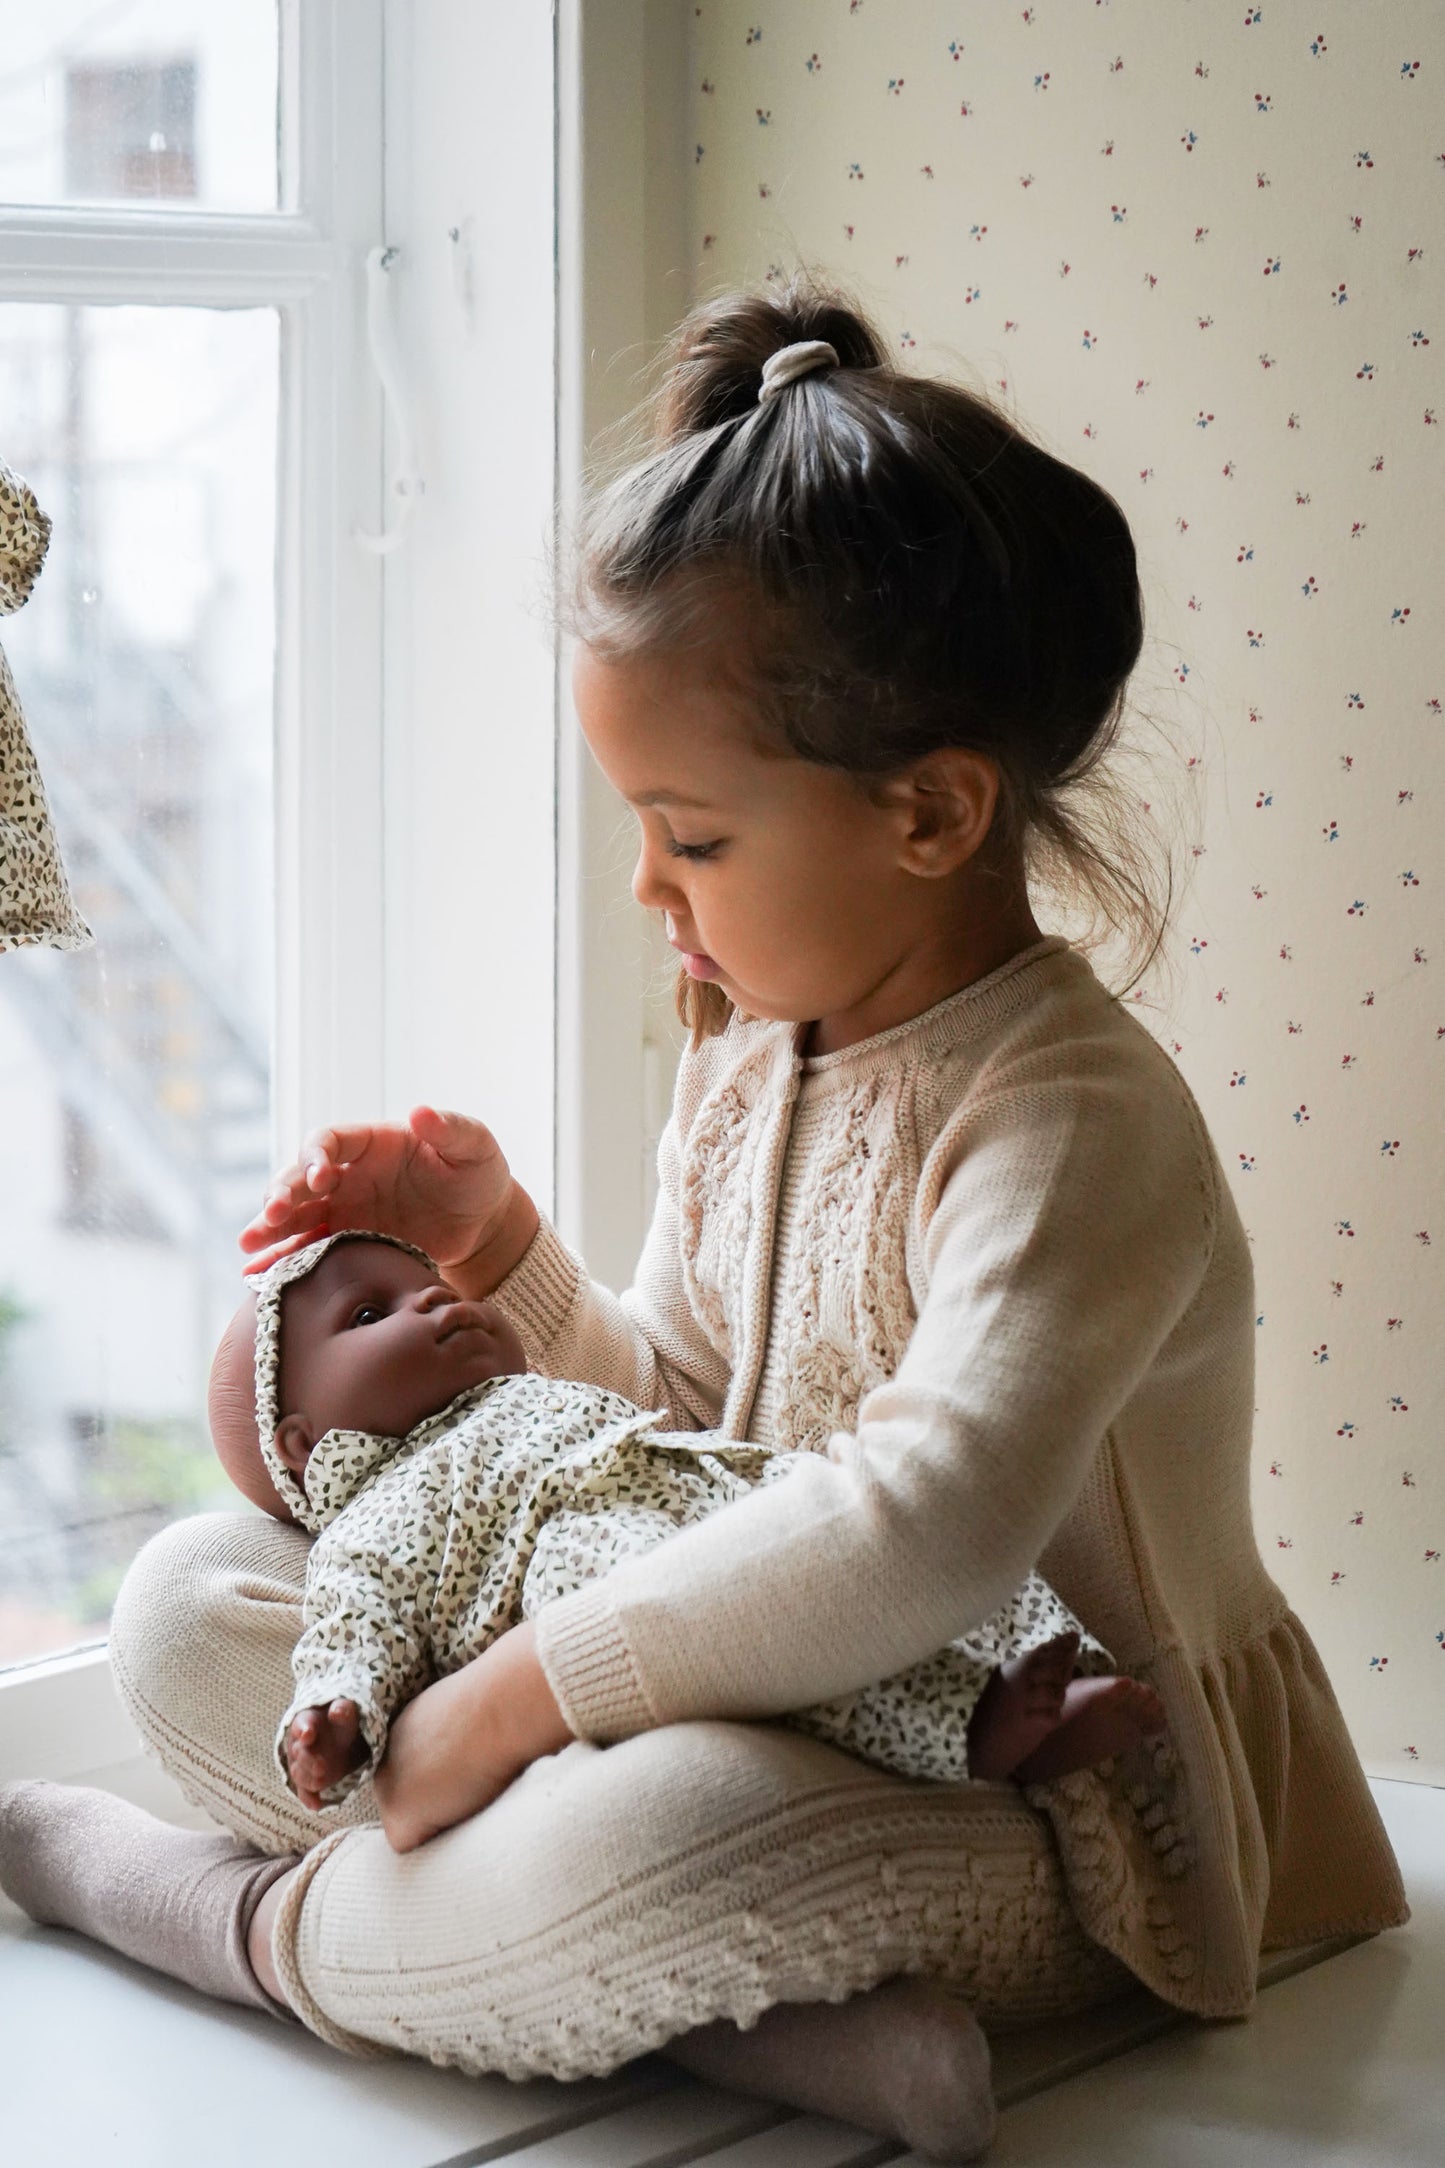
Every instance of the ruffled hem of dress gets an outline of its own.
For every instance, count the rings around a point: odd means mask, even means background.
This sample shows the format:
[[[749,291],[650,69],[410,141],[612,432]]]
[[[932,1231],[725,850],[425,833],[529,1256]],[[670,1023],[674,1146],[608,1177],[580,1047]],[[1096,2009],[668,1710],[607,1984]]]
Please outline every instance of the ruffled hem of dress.
[[[1193,1663],[1180,1649],[1165,1651],[1139,1671],[1165,1699],[1169,1731],[1112,1762],[1025,1792],[1051,1820],[1075,1911],[1087,1933],[1165,2001],[1198,2016],[1246,2015],[1255,1999],[1261,1948],[1300,1944],[1343,1932],[1372,1934],[1409,1917],[1396,1862],[1327,1676],[1306,1630],[1293,1612],[1285,1608],[1257,1633],[1217,1657]]]

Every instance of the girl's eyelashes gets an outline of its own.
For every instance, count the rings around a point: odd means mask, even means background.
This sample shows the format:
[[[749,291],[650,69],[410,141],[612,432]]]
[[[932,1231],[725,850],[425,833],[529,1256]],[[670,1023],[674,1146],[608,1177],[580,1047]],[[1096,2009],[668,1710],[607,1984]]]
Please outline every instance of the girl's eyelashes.
[[[388,1313],[385,1305],[373,1302],[362,1302],[351,1315],[350,1326],[355,1327],[383,1319]]]
[[[667,845],[668,855],[694,862],[704,862],[713,858],[722,847],[721,839],[701,844],[686,844],[671,838]]]

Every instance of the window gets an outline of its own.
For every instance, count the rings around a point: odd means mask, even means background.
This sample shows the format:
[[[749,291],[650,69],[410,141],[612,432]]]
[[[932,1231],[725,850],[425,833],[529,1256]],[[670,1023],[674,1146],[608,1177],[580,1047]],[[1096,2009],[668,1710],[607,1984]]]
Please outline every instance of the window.
[[[3,629],[48,776],[79,775],[56,824],[98,933],[105,903],[110,940],[76,957],[0,956],[0,1005],[26,1060],[0,1058],[0,1138],[17,1137],[27,1181],[47,1173],[46,1236],[56,1256],[90,1255],[120,1310],[80,1332],[89,1369],[72,1387],[35,1375],[59,1299],[0,1227],[0,1430],[14,1470],[38,1436],[20,1393],[51,1394],[56,1483],[75,1485],[47,1523],[54,1571],[96,1599],[39,1605],[58,1624],[0,1657],[0,1773],[78,1778],[133,1751],[100,1651],[45,1657],[43,1648],[104,1630],[103,1588],[162,1514],[189,1512],[212,1496],[199,1393],[216,1316],[236,1299],[234,1229],[254,1206],[254,1176],[319,1119],[395,1117],[420,1098],[481,1113],[542,1205],[554,1203],[557,830],[557,656],[539,601],[560,463],[558,361],[568,417],[581,414],[577,354],[627,344],[633,325],[557,329],[556,28],[548,8],[479,9],[473,0],[227,0],[0,0],[0,326],[32,356],[23,395],[45,441],[26,453],[56,529],[33,601]],[[92,388],[90,490],[137,546],[70,595],[79,539],[52,430],[72,320]],[[64,972],[66,1016],[104,1046],[61,1079],[17,1016],[23,963]],[[166,1261],[181,1319],[162,1383],[125,1322],[138,1260]],[[395,251],[386,291],[400,407],[385,407],[367,329],[367,258],[384,242]],[[111,145],[65,161],[71,78],[82,69],[122,70],[130,87],[87,92]],[[35,1501],[15,1475],[0,1502],[0,1591],[17,1591],[23,1554],[8,1516]],[[426,484],[398,541],[379,552],[373,538],[397,527],[401,417]],[[151,334],[144,395],[117,414],[105,373]],[[0,454],[16,466],[20,365],[0,358]],[[61,761],[70,713],[103,744],[104,760]],[[192,111],[151,73],[186,63],[194,67]],[[576,1063],[577,1098],[600,1103],[598,1064]],[[104,697],[60,700],[84,664]],[[77,661],[66,612],[107,658]],[[580,873],[567,889],[574,919],[596,896]],[[45,1153],[25,1154],[41,1087]],[[182,562],[153,570],[157,532]],[[95,1287],[64,1282],[65,1300],[93,1305]],[[187,383],[174,414],[162,386]]]
[[[6,626],[6,645],[33,727],[70,875],[96,946],[73,956],[28,951],[0,958],[0,1645],[0,1666],[102,1638],[118,1580],[141,1541],[179,1513],[238,1502],[212,1461],[202,1415],[210,1350],[237,1297],[237,1234],[314,1080],[300,1012],[328,1017],[332,1056],[366,1087],[379,1071],[379,980],[354,958],[343,977],[330,912],[344,916],[360,957],[380,952],[380,560],[355,544],[351,529],[380,525],[381,414],[362,334],[361,256],[381,231],[379,11],[348,5],[344,51],[331,6],[195,0],[57,0],[41,11],[0,0],[0,192],[11,202],[0,265],[0,456],[31,482],[54,524],[50,554],[31,603]],[[301,839],[298,794],[331,767],[343,708],[351,771],[320,837]],[[292,967],[277,983],[278,935]]]

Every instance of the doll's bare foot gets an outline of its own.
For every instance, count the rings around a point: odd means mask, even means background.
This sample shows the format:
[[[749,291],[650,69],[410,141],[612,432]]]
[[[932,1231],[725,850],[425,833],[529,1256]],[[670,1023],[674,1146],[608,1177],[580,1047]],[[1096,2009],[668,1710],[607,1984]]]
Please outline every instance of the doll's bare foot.
[[[285,1744],[288,1765],[298,1797],[306,1808],[318,1811],[324,1803],[322,1794],[365,1758],[366,1748],[360,1729],[357,1705],[349,1699],[336,1699],[326,1707],[315,1707],[302,1711],[288,1729]]]
[[[978,1701],[968,1727],[968,1769],[971,1780],[1004,1781],[1016,1774],[1019,1765],[1040,1747],[1060,1723],[1080,1644],[1079,1634],[1069,1632],[998,1666]]]
[[[1089,1767],[1131,1749],[1143,1739],[1166,1729],[1167,1715],[1159,1695],[1146,1683],[1124,1676],[1080,1678],[1072,1681],[1065,1691],[1063,1713],[1057,1726],[1031,1755],[1014,1769],[1013,1776],[1020,1783],[1045,1782]]]

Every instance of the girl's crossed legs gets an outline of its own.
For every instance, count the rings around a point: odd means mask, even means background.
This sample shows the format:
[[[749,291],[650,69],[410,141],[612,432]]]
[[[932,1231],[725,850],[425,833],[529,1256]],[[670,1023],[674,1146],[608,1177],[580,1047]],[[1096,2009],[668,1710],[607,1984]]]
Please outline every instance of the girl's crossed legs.
[[[903,1973],[944,1981],[987,2029],[1001,2029],[1105,2001],[1131,1983],[1125,1967],[1085,1936],[1073,1915],[1047,1821],[1011,1785],[928,1786],[890,1777],[780,1725],[681,1724],[601,1750],[581,1742],[533,1766],[485,1812],[409,1854],[394,1854],[370,1819],[369,1791],[322,1815],[309,1815],[282,1786],[272,1756],[273,1723],[288,1701],[308,1545],[300,1533],[256,1516],[212,1515],[181,1523],[156,1538],[137,1559],[118,1600],[110,1642],[116,1677],[141,1732],[189,1796],[236,1835],[272,1855],[306,1852],[298,1868],[262,1900],[276,1977],[290,2006],[319,2035],[351,2051],[403,2050],[474,2072],[567,2077],[603,2073],[689,2033],[677,2056],[726,2079],[726,2023],[747,2027],[764,2055],[771,2006],[839,2001]]]

